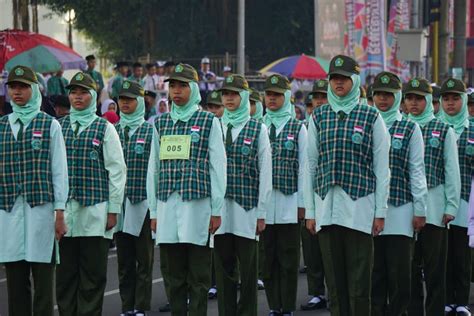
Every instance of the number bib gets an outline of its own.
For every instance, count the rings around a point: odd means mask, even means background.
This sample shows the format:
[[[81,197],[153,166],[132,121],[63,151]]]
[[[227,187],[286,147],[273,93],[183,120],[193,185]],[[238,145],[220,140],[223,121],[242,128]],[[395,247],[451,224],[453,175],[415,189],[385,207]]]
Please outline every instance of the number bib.
[[[173,160],[177,159],[188,160],[190,155],[190,151],[191,137],[190,135],[170,135],[161,137],[160,152],[160,160]]]

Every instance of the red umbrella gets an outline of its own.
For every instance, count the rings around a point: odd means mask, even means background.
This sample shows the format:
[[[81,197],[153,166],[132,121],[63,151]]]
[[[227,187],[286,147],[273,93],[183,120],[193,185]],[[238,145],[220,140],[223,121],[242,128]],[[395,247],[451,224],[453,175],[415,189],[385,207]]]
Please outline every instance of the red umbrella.
[[[329,61],[318,57],[308,56],[304,54],[292,56],[282,58],[266,66],[259,71],[260,73],[268,75],[272,73],[278,73],[289,77],[301,79],[321,79],[326,77],[329,66]]]
[[[47,36],[35,33],[18,30],[7,30],[0,31],[0,70],[4,69],[9,70],[18,65],[22,65],[27,66],[33,69],[37,72],[54,72],[63,69],[79,69],[85,66],[85,61],[79,54],[67,46]]]

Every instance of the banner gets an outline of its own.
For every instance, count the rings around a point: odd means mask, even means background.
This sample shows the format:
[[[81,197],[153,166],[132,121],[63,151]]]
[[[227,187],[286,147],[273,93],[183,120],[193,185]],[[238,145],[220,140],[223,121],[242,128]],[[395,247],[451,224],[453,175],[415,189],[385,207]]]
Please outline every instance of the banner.
[[[317,30],[319,42],[316,44],[318,45],[319,57],[330,60],[334,56],[344,52],[344,0],[319,0],[318,5],[319,21]]]
[[[367,29],[366,25],[367,21],[366,12],[366,0],[345,0],[345,32],[344,36],[345,54],[354,58],[357,60],[362,70],[365,70],[367,59],[367,51],[366,49],[368,44]],[[361,74],[362,82],[365,82],[365,75]]]
[[[385,25],[386,25],[385,1],[375,0],[368,0],[366,3],[367,28],[368,44],[366,49],[367,55],[367,60],[365,68],[365,77],[367,81],[371,83],[376,75],[386,69],[386,50]]]
[[[408,63],[400,61],[396,58],[397,52],[397,39],[396,30],[404,30],[409,29],[409,21],[410,17],[409,2],[408,0],[392,0],[389,10],[389,21],[387,29],[387,69],[396,74],[404,81],[408,80],[410,76]]]

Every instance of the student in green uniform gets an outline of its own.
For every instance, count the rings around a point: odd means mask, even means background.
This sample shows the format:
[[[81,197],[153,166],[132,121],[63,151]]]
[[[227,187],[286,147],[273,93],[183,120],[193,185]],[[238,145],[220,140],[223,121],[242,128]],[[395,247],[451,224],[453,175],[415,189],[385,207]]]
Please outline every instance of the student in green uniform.
[[[373,242],[372,235],[377,236],[383,230],[389,192],[389,137],[383,120],[375,108],[360,105],[360,72],[358,64],[350,57],[339,55],[331,59],[329,73],[328,104],[316,109],[309,124],[307,151],[308,172],[305,172],[304,197],[306,208],[306,225],[312,234],[318,233],[331,306],[331,315],[370,315],[370,300]]]
[[[271,311],[269,315],[292,315],[296,308],[297,283],[300,251],[300,229],[299,220],[303,220],[305,214],[303,196],[304,157],[306,148],[307,131],[303,123],[292,117],[291,96],[291,89],[289,81],[284,75],[272,75],[265,81],[265,103],[267,107],[267,113],[263,120],[269,131],[270,143],[272,147],[272,188],[269,208],[265,219],[266,227],[263,235],[265,248],[264,263],[264,280],[267,299]]]
[[[250,104],[250,112],[251,118],[261,121],[263,118],[263,110],[262,99],[261,95],[259,91],[255,89],[250,89],[250,98],[249,96]]]
[[[263,119],[263,110],[262,99],[261,95],[259,91],[251,88],[250,90],[249,102],[250,100],[250,114],[251,118],[261,122]],[[264,251],[265,253],[264,247],[263,234],[259,235],[258,250],[258,275],[257,284],[258,290],[264,290],[265,288],[263,280],[264,268]]]
[[[69,230],[59,243],[61,264],[56,268],[56,297],[60,315],[101,315],[103,298],[106,283],[107,263],[107,254],[117,220],[117,214],[121,214],[126,178],[126,169],[119,137],[113,125],[96,115],[96,82],[87,74],[80,72],[73,77],[68,87],[71,107],[70,115],[60,120],[67,150],[69,177],[69,195],[65,213],[65,220]]]
[[[412,282],[411,298],[408,310],[408,315],[422,315],[425,309],[427,315],[443,315],[444,311],[446,295],[446,272],[448,225],[455,217],[458,211],[461,187],[459,166],[455,133],[448,125],[435,118],[432,103],[432,89],[427,80],[422,78],[413,78],[404,86],[405,103],[409,113],[409,118],[420,126],[422,131],[425,149],[425,169],[428,190],[426,220],[426,225],[417,235],[412,266]],[[423,278],[426,285],[426,302],[424,302]]]
[[[26,315],[53,316],[53,281],[55,257],[54,252],[54,239],[61,239],[67,230],[63,215],[67,198],[68,182],[66,152],[60,126],[56,120],[40,111],[41,97],[37,77],[29,67],[17,66],[10,71],[6,82],[11,102],[13,113],[2,117],[0,121],[0,158],[2,162],[2,170],[0,177],[2,190],[0,196],[0,263],[4,263],[7,282],[9,316]],[[33,294],[30,279],[31,273],[33,281]]]
[[[123,211],[119,219],[119,231],[115,235],[117,250],[120,295],[122,300],[122,312],[126,315],[144,316],[146,311],[150,310],[150,306],[152,287],[152,276],[154,245],[152,237],[147,198],[146,186],[147,172],[154,172],[148,168],[151,146],[154,133],[153,126],[147,123],[144,118],[145,110],[144,91],[141,85],[137,82],[125,80],[119,95],[118,103],[122,120],[115,127],[120,138],[127,167],[127,180],[125,188],[125,199]]]
[[[63,77],[63,70],[61,69],[53,76],[48,80],[47,85],[47,94],[48,96],[61,95],[67,95],[68,91],[67,91],[66,87],[68,84],[68,80]]]
[[[469,118],[471,121],[474,117],[474,93],[470,93],[469,95],[468,93],[468,108]]]
[[[271,191],[271,150],[267,130],[262,123],[254,119],[250,118],[249,89],[246,79],[240,75],[229,75],[224,81],[222,88],[222,99],[225,109],[222,121],[224,138],[227,156],[227,188],[225,202],[225,207],[222,213],[222,224],[214,237],[215,250],[216,272],[218,291],[218,306],[220,315],[257,315],[257,235],[261,234],[265,228],[266,211],[270,208],[269,199]],[[237,263],[239,263],[241,285],[240,290],[240,298],[237,302]]]
[[[364,105],[368,105],[367,100],[367,96],[366,91],[364,87],[360,86],[360,104]]]
[[[216,117],[220,119],[223,115],[224,111],[224,107],[222,103],[221,92],[217,90],[214,90],[207,94],[205,107],[206,111],[213,113]],[[211,275],[211,286],[208,293],[208,299],[215,299],[217,296],[217,290],[215,270],[215,265],[214,254],[212,254]]]
[[[178,64],[168,79],[170,96],[172,104],[170,113],[165,113],[154,122],[159,138],[153,142],[150,163],[155,166],[147,181],[147,192],[152,221],[152,227],[157,233],[156,240],[160,247],[161,266],[164,280],[168,288],[172,315],[186,315],[188,297],[189,299],[189,315],[207,315],[207,295],[210,284],[211,251],[209,247],[209,235],[214,233],[220,225],[226,185],[226,159],[219,120],[211,113],[199,110],[200,97],[197,72],[192,66],[185,64]]]
[[[217,118],[221,118],[223,116],[224,112],[224,107],[222,103],[221,95],[221,91],[214,90],[207,95],[206,106],[205,105],[206,110],[214,114]]]
[[[104,85],[103,78],[101,73],[95,70],[96,64],[96,59],[94,55],[89,55],[87,57],[86,55],[87,66],[87,70],[84,72],[88,74],[92,77],[91,78],[96,82],[97,93],[99,97]]]
[[[440,87],[436,85],[432,85],[433,93],[432,91],[433,101],[432,100],[434,112],[435,117],[439,118],[440,112],[440,103],[441,93],[441,89]]]
[[[469,116],[467,106],[467,97],[465,85],[460,79],[449,78],[442,85],[440,91],[441,98],[440,103],[440,112],[439,119],[453,128],[457,141],[461,181],[461,197],[457,214],[454,220],[450,222],[448,234],[448,247],[446,285],[446,301],[445,312],[450,312],[454,315],[471,315],[468,307],[469,303],[471,270],[471,254],[469,246],[468,225],[469,220],[468,215],[469,201],[473,171],[474,141],[474,123],[469,123]]]
[[[367,90],[367,105],[372,106],[374,105],[373,96],[373,84],[369,84]]]
[[[135,62],[132,66],[132,72],[131,76],[127,79],[130,81],[134,81],[138,83],[143,87],[145,83],[143,76],[143,67],[141,63],[137,62]]]
[[[388,72],[382,72],[376,76],[372,87],[374,104],[382,117],[389,131],[391,137],[390,160],[390,194],[388,202],[388,209],[384,229],[379,236],[374,238],[374,262],[372,278],[372,315],[405,315],[410,299],[412,250],[414,233],[419,232],[425,224],[426,216],[426,209],[427,189],[425,172],[423,139],[420,127],[402,116],[399,108],[402,95],[400,79],[395,74]]]
[[[303,311],[322,309],[327,307],[327,300],[325,294],[324,270],[321,251],[318,234],[311,234],[304,226],[301,232],[302,247],[304,260],[307,266],[306,272],[307,276],[308,290],[309,299],[307,303],[300,306]],[[308,127],[309,123],[312,119],[312,114],[316,108],[328,103],[327,96],[329,82],[325,79],[321,79],[316,81],[313,85],[312,91],[309,95],[311,103],[306,105],[306,127]]]
[[[112,80],[112,89],[110,97],[116,101],[118,100],[118,94],[121,89],[123,81],[127,78],[128,74],[129,67],[127,62],[118,62],[117,65],[117,72],[116,76],[111,79]]]

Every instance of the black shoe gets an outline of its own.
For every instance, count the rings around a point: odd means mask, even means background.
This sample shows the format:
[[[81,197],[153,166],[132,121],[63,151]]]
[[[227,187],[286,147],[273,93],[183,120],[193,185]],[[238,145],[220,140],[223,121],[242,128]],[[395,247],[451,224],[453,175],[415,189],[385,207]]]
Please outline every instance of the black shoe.
[[[299,273],[303,274],[307,273],[307,266],[305,266],[299,269]]]
[[[327,300],[324,298],[320,296],[319,297],[320,301],[318,303],[314,303],[310,301],[306,304],[305,305],[301,305],[301,310],[306,311],[314,310],[323,309],[327,307]]]
[[[171,308],[169,302],[166,303],[166,304],[160,307],[159,308],[159,312],[163,313],[170,312],[171,312]]]

